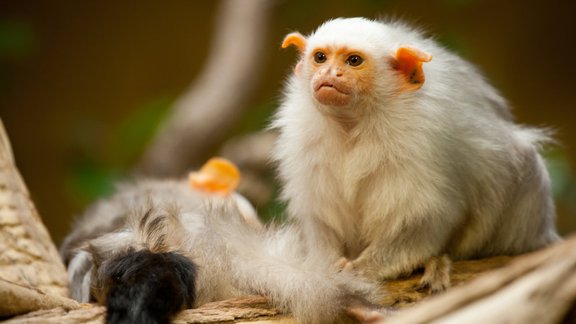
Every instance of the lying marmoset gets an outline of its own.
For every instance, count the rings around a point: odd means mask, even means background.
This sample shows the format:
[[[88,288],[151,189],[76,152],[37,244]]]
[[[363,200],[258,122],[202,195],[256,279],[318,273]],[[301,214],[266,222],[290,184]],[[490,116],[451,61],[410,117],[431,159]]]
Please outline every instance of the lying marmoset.
[[[142,181],[121,187],[116,194],[93,205],[78,221],[60,250],[67,266],[72,297],[82,302],[97,301],[107,306],[107,323],[168,323],[172,315],[184,308],[197,307],[208,302],[255,294],[267,295],[273,304],[281,310],[291,312],[298,323],[328,323],[344,318],[345,312],[359,318],[374,316],[369,300],[376,294],[373,286],[348,274],[338,272],[320,250],[306,251],[301,243],[299,229],[289,225],[279,227],[263,226],[249,203],[237,193],[230,193],[235,185],[236,172],[234,166],[216,158],[191,177],[193,188],[185,181]]]
[[[373,280],[395,278],[426,266],[422,285],[436,291],[447,287],[449,262],[444,255],[454,259],[466,259],[523,253],[543,247],[559,239],[554,226],[555,208],[551,195],[549,174],[537,149],[549,140],[544,130],[514,124],[508,104],[472,65],[411,28],[396,22],[389,23],[359,18],[329,20],[308,37],[295,33],[287,35],[281,47],[294,45],[301,55],[286,86],[284,99],[271,126],[281,132],[273,155],[283,185],[282,196],[288,203],[289,214],[300,223],[310,246],[323,249],[346,270]]]

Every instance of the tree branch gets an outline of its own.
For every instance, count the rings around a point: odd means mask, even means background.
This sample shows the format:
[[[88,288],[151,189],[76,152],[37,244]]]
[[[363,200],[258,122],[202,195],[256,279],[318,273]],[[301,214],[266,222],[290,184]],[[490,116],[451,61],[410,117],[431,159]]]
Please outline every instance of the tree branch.
[[[0,252],[0,278],[15,283],[40,289],[45,292],[60,296],[67,296],[67,280],[65,268],[47,230],[41,220],[21,176],[16,168],[9,140],[1,120],[0,121]]]
[[[576,235],[565,241],[543,250],[515,258],[508,266],[481,277],[465,285],[456,287],[441,295],[401,312],[384,322],[388,324],[405,323],[426,323],[434,321],[456,323],[542,323],[573,323],[576,319]]]
[[[47,294],[35,288],[28,286],[11,282],[6,280],[0,279],[0,298],[3,302],[0,303],[0,317],[11,316],[23,314],[41,309],[50,309],[58,307],[62,307],[68,310],[77,309],[81,306],[76,301],[60,296],[51,294]]]

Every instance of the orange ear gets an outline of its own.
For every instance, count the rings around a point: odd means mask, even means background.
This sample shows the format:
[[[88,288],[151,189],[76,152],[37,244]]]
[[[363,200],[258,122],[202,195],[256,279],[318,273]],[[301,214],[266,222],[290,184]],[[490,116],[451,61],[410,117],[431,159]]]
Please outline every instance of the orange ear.
[[[303,53],[306,47],[307,42],[305,37],[299,33],[295,32],[296,33],[291,33],[287,35],[284,39],[282,44],[282,48],[286,48],[292,45],[296,46],[301,54],[302,53]]]
[[[240,178],[240,173],[236,166],[231,162],[225,159],[216,157],[211,159],[203,165],[199,171],[190,173],[189,176],[189,183],[192,188],[213,194],[226,196],[233,192],[239,184]]]
[[[402,73],[406,79],[407,85],[413,89],[419,89],[423,84],[425,80],[425,76],[422,67],[422,63],[431,61],[432,57],[431,55],[415,48],[404,46],[396,50],[396,55],[394,63],[394,68]]]

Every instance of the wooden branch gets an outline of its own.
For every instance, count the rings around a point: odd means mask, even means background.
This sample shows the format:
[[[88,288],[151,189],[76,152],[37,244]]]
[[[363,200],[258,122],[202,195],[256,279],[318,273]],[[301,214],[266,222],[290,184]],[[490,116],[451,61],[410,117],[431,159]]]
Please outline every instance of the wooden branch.
[[[57,307],[61,307],[66,310],[78,309],[80,306],[77,302],[71,299],[51,294],[47,294],[40,290],[32,287],[19,284],[0,279],[0,300],[4,302],[0,302],[0,317],[12,316],[22,314],[41,309],[52,309]]]
[[[418,290],[421,278],[421,274],[417,274],[406,278],[384,282],[382,286],[382,298],[379,304],[385,307],[390,307],[396,309],[401,309],[411,307],[422,301],[433,297],[425,292]],[[509,264],[512,258],[504,256],[496,257],[478,260],[461,261],[457,261],[453,263],[451,274],[450,274],[452,287],[463,285],[492,270],[502,268]]]
[[[105,314],[105,307],[86,304],[82,304],[80,309],[71,310],[61,307],[54,308],[52,309],[35,311],[25,315],[18,316],[4,322],[4,323],[17,324],[44,324],[48,323],[53,324],[59,324],[63,323],[70,324],[101,324],[104,322]]]
[[[451,279],[455,286],[440,296],[428,296],[416,290],[421,275],[416,275],[406,279],[390,281],[384,284],[382,291],[386,294],[382,300],[382,306],[401,309],[381,323],[427,323],[432,321],[455,323],[556,323],[562,322],[571,323],[576,321],[576,236],[550,248],[515,258],[501,257],[480,260],[455,262]],[[252,321],[267,323],[293,323],[292,319],[280,313],[270,305],[265,297],[246,297],[207,304],[199,308],[182,311],[174,320],[175,323],[210,323]],[[36,312],[14,318],[7,323],[81,323],[102,321],[105,309],[97,306],[85,306],[74,310],[57,309]]]
[[[173,319],[172,323],[211,323],[234,322],[238,323],[242,321],[274,323],[294,323],[289,317],[280,315],[277,309],[270,306],[267,298],[258,296],[247,297],[210,303],[198,308],[194,309],[185,310],[181,312]],[[72,309],[73,310],[60,307],[48,310],[43,310],[16,317],[6,322],[11,324],[22,323],[66,323],[70,324],[91,323],[102,323],[105,316],[105,307],[87,304],[83,304],[80,308]]]
[[[239,320],[268,320],[281,321],[287,317],[279,316],[280,312],[276,309],[270,306],[267,298],[259,296],[248,297],[215,302],[204,305],[201,308],[185,310],[180,313],[172,322],[176,324],[193,323],[218,323]]]
[[[213,44],[209,52],[207,64],[196,82],[176,103],[170,116],[162,126],[135,170],[135,174],[151,176],[181,176],[192,167],[200,165],[207,157],[206,150],[221,142],[226,135],[227,131],[243,112],[246,100],[252,92],[259,78],[263,59],[262,50],[270,10],[275,1],[271,0],[254,0],[246,1],[226,0],[221,3],[217,18]]]
[[[15,165],[10,144],[3,125],[0,119],[0,257],[0,279],[6,281],[37,288],[46,293],[62,297],[67,295],[67,278],[65,268],[54,245],[31,200],[27,189]]]
[[[453,323],[537,323],[542,324],[551,323],[575,323],[576,316],[576,235],[565,241],[547,249],[516,258],[508,266],[476,279],[468,284],[454,288],[445,293],[399,313],[383,323],[426,323],[435,321]]]

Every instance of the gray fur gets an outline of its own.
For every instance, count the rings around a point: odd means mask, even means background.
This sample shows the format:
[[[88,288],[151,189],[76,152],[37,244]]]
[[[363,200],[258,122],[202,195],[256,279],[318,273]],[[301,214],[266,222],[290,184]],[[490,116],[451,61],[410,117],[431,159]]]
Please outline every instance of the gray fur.
[[[69,237],[87,237],[74,246],[67,243],[62,251],[63,255],[72,255],[69,270],[72,290],[74,298],[85,301],[86,276],[90,274],[90,293],[102,303],[109,288],[103,275],[106,265],[113,257],[129,249],[147,249],[153,252],[165,252],[174,251],[186,256],[197,265],[196,296],[195,307],[213,301],[253,294],[261,294],[270,297],[274,305],[282,310],[292,312],[299,323],[331,322],[340,316],[348,303],[373,295],[373,287],[346,273],[338,273],[331,262],[319,251],[306,251],[300,239],[301,235],[298,228],[290,225],[278,227],[254,226],[253,221],[243,216],[237,208],[238,201],[233,198],[216,198],[192,190],[183,182],[147,181],[124,187],[115,195],[94,205],[78,222]],[[99,229],[109,227],[108,233],[102,234]],[[106,224],[123,224],[115,229]],[[98,230],[98,234],[91,233],[91,229]]]

